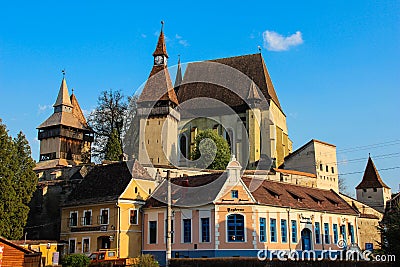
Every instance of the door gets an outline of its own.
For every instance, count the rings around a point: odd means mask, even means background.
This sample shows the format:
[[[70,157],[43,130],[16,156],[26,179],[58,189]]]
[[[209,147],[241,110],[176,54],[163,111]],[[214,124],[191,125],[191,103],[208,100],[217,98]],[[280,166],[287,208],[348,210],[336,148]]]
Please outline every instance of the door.
[[[102,236],[98,238],[98,249],[109,249],[110,247],[110,237],[108,236]]]
[[[303,229],[301,233],[302,243],[302,250],[311,250],[311,240],[312,242],[311,235],[311,231],[309,229],[305,228],[306,229]]]

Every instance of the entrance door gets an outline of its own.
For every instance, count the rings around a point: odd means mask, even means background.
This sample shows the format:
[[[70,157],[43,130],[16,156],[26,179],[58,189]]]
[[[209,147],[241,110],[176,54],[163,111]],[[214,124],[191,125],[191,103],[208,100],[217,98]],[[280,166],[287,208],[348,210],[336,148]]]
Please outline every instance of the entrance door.
[[[311,250],[311,240],[312,242],[311,235],[311,231],[308,229],[306,228],[301,231],[302,245],[302,250]]]
[[[109,249],[110,247],[110,237],[108,236],[102,236],[98,238],[98,249]]]

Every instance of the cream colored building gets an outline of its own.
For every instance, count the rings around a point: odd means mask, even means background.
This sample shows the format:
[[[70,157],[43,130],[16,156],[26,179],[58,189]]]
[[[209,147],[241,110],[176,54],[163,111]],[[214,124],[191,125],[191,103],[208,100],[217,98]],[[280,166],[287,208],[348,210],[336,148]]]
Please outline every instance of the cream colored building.
[[[341,198],[342,198],[357,211],[360,215],[358,219],[358,226],[357,224],[359,235],[359,242],[358,244],[361,249],[370,249],[368,250],[376,249],[380,249],[382,240],[381,233],[379,228],[384,214],[379,211],[374,209],[369,206],[350,197],[340,193]]]
[[[293,170],[314,174],[315,176],[315,186],[321,189],[332,189],[339,193],[338,178],[338,173],[336,151],[336,146],[331,144],[313,139],[286,157],[283,165],[284,169]]]

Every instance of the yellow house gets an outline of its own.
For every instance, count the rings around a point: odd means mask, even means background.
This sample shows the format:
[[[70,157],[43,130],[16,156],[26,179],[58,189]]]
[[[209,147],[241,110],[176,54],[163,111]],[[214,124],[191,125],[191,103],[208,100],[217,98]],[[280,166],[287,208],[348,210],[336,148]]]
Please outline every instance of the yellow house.
[[[73,189],[62,208],[62,218],[60,238],[68,244],[66,254],[80,253],[87,254],[100,249],[117,249],[119,257],[137,257],[141,251],[141,237],[142,233],[141,220],[142,215],[140,209],[146,199],[156,186],[156,182],[137,161],[133,160],[97,166],[90,171],[81,183]]]

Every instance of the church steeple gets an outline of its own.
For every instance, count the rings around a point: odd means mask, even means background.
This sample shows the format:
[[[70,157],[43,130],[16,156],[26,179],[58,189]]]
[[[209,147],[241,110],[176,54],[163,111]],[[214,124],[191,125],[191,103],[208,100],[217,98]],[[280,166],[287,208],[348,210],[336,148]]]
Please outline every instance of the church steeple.
[[[54,108],[54,112],[60,112],[64,111],[67,112],[71,112],[73,107],[71,102],[65,77],[63,77],[59,91],[56,101],[53,106]]]
[[[167,60],[168,56],[166,49],[165,38],[163,30],[164,23],[165,22],[161,21],[162,27],[161,26],[161,31],[159,36],[157,45],[155,50],[153,53],[154,61],[154,65],[159,66],[163,65],[164,66],[168,65],[167,64]]]
[[[181,85],[182,81],[182,73],[181,66],[180,57],[179,55],[178,62],[177,71],[175,81],[174,87],[176,95],[177,93],[178,95],[179,86]]]
[[[138,100],[138,104],[145,102],[157,102],[162,103],[168,105],[172,103],[174,106],[178,105],[178,100],[172,84],[169,72],[167,66],[167,59],[168,57],[166,49],[165,40],[163,29],[164,22],[161,22],[162,26],[160,34],[156,48],[153,54],[154,58],[154,64],[150,73],[149,77],[141,94]]]

